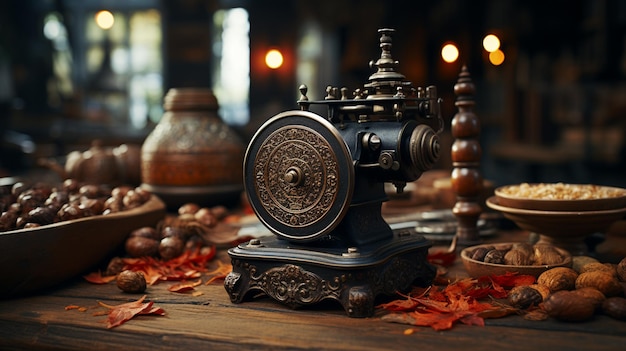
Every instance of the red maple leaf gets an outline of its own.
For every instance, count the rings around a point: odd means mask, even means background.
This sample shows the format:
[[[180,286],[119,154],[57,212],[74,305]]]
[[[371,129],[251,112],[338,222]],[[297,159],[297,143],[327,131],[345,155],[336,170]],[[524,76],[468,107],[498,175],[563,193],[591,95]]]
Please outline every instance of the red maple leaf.
[[[109,309],[107,316],[107,328],[109,329],[120,325],[131,319],[137,315],[165,315],[165,311],[163,309],[153,306],[154,302],[143,302],[147,296],[145,295],[138,300],[118,305],[109,305],[102,302],[98,302],[100,306],[104,307]]]

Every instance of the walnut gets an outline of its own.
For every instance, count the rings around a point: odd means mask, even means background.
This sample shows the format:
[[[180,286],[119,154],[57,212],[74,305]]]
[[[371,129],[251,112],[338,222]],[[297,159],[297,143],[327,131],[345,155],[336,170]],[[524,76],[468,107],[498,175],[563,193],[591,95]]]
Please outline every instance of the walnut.
[[[555,267],[544,272],[540,274],[537,280],[537,284],[545,286],[552,292],[563,290],[571,290],[575,288],[576,278],[577,280],[578,274],[573,269],[566,267]]]
[[[548,315],[554,318],[565,321],[584,321],[590,319],[593,315],[595,311],[595,306],[591,300],[573,292],[573,291],[562,290],[556,292],[551,295],[541,305],[542,309],[548,313]]]
[[[130,293],[141,293],[146,290],[147,284],[144,275],[140,272],[136,272],[129,270],[124,270],[118,274],[117,279],[117,285],[119,289],[125,292]]]
[[[576,280],[576,290],[585,287],[591,287],[596,289],[603,293],[607,297],[618,296],[623,294],[623,289],[617,278],[608,273],[600,271],[593,271],[589,272],[581,273]]]

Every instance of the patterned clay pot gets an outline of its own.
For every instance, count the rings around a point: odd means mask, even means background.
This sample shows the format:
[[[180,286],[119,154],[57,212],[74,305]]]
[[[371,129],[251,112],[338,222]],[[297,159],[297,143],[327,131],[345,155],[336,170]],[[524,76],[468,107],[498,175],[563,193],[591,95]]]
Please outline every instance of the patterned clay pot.
[[[164,99],[165,114],[143,143],[141,151],[141,163],[142,187],[161,197],[170,209],[174,209],[187,202],[194,202],[201,205],[229,205],[237,203],[243,190],[242,167],[245,148],[238,135],[222,121],[217,113],[218,103],[211,90],[199,88],[180,88],[169,90]]]

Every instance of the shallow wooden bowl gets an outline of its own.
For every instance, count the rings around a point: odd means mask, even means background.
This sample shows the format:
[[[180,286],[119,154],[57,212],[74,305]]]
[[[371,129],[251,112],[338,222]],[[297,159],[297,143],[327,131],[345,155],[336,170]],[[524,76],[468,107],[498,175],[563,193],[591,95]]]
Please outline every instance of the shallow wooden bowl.
[[[493,196],[486,201],[487,206],[502,213],[507,218],[512,221],[520,228],[540,235],[540,242],[554,245],[567,250],[574,255],[589,255],[584,239],[590,234],[606,231],[612,224],[626,215],[626,207],[607,210],[589,211],[563,211],[529,210],[503,206],[497,196]]]
[[[494,244],[485,244],[468,247],[462,250],[460,254],[465,269],[471,277],[477,277],[495,275],[502,275],[509,272],[537,277],[542,273],[549,269],[556,267],[571,267],[572,263],[572,257],[570,253],[563,249],[556,247],[557,250],[564,258],[563,262],[559,264],[549,265],[527,265],[521,266],[487,263],[480,261],[474,260],[470,258],[472,252],[476,249],[480,247],[494,246],[497,249],[504,249],[511,246],[514,243],[498,243]]]
[[[34,292],[38,290],[52,287],[93,268],[121,245],[132,230],[145,226],[153,226],[165,216],[165,204],[154,194],[149,201],[137,208],[107,215],[101,215],[61,222],[35,228],[9,231],[0,233],[0,246],[2,250],[0,256],[0,297],[16,296]]]
[[[567,211],[572,212],[613,210],[615,209],[626,208],[626,189],[614,187],[591,185],[599,192],[605,191],[624,194],[620,196],[600,198],[580,199],[575,200],[553,199],[526,198],[507,194],[506,190],[517,185],[507,185],[495,189],[494,193],[498,201],[499,205],[511,208],[519,209],[545,211]],[[537,184],[529,184],[533,186]]]

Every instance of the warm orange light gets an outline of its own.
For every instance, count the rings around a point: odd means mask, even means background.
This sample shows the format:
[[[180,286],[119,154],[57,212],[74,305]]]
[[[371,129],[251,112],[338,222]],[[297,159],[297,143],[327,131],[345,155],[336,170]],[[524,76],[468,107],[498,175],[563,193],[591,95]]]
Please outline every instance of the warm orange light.
[[[105,30],[107,30],[111,28],[114,24],[115,19],[114,18],[113,14],[109,11],[105,10],[100,10],[102,11],[97,12],[95,16],[95,20],[97,25],[101,28]]]
[[[271,49],[266,53],[265,60],[266,65],[271,69],[277,69],[281,67],[284,61],[282,53],[278,50],[275,49]]]
[[[496,66],[500,65],[504,62],[505,58],[505,56],[503,52],[500,50],[498,49],[494,51],[489,53],[489,60],[492,64]]]
[[[486,51],[490,52],[494,52],[500,48],[500,42],[499,38],[495,35],[493,34],[489,34],[484,37],[483,42],[483,46]]]
[[[445,45],[444,45],[441,51],[441,55],[444,61],[448,63],[450,63],[454,62],[458,59],[459,55],[459,51],[456,45],[450,43]]]

